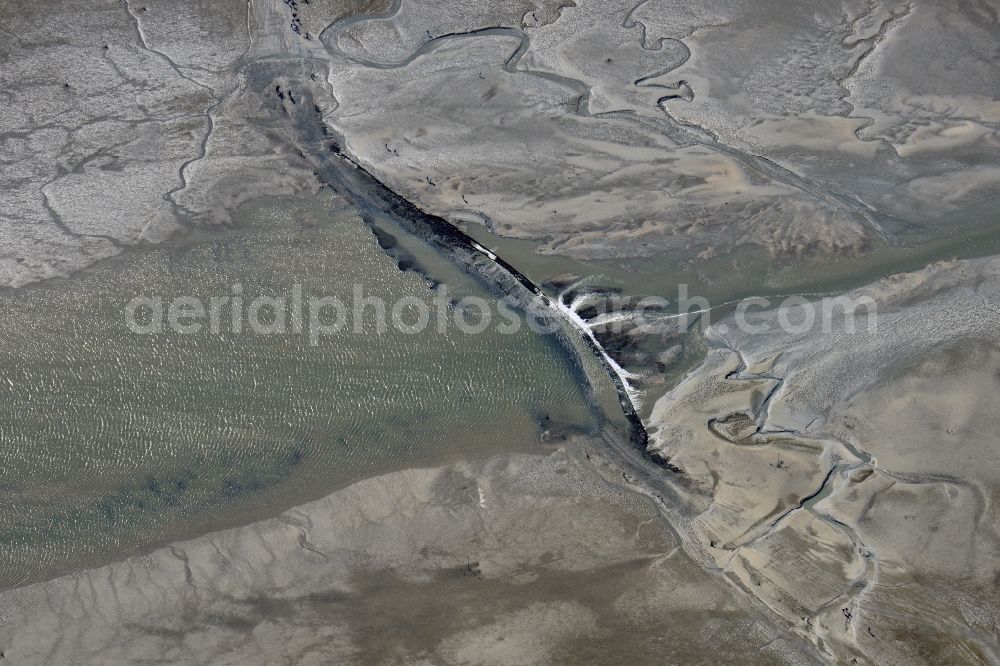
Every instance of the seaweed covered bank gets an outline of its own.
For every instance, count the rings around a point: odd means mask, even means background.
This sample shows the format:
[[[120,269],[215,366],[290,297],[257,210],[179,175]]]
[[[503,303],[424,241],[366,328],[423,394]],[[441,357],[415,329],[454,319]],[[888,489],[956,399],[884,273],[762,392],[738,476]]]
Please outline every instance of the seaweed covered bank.
[[[344,150],[345,139],[323,122],[321,107],[317,103],[307,80],[294,87],[295,104],[287,104],[285,96],[274,95],[282,117],[287,119],[302,156],[310,162],[317,177],[339,195],[358,208],[385,250],[391,255],[393,248],[385,246],[386,233],[380,225],[393,225],[430,243],[445,256],[485,283],[498,294],[515,298],[524,308],[540,303],[560,325],[563,332],[570,332],[578,338],[575,344],[560,336],[570,354],[580,354],[580,342],[597,359],[612,382],[629,427],[628,437],[637,450],[645,454],[649,438],[629,391],[626,373],[606,352],[592,333],[560,303],[554,302],[541,288],[509,262],[486,248],[443,218],[426,212],[392,190]],[[268,78],[262,70],[258,82],[265,95],[274,80],[284,81],[283,77]],[[282,92],[281,82],[273,85],[277,94]],[[420,269],[407,262],[408,267]]]

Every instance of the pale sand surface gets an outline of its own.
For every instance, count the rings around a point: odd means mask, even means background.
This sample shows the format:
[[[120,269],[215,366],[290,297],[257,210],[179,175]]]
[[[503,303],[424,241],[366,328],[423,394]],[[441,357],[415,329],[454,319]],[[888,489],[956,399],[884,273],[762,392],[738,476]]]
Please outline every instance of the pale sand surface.
[[[994,464],[1000,444],[995,396],[1000,386],[1000,263],[995,259],[945,262],[915,273],[893,276],[847,295],[853,298],[868,296],[878,306],[877,332],[865,329],[865,310],[858,312],[856,333],[846,333],[843,316],[834,316],[831,333],[781,331],[778,316],[800,323],[802,310],[757,312],[747,317],[760,334],[739,333],[732,317],[716,322],[707,333],[708,351],[702,366],[656,403],[650,421],[655,430],[651,446],[681,470],[687,532],[708,559],[838,660],[870,659],[878,663],[983,663],[997,659],[997,569],[1000,559],[995,503],[1000,494],[1000,477]]]
[[[0,595],[0,650],[15,663],[119,663],[149,660],[176,663],[360,663],[513,664],[558,662],[811,663],[801,642],[774,625],[764,612],[748,606],[727,582],[697,567],[664,525],[653,502],[617,484],[620,474],[581,440],[573,453],[501,456],[488,462],[400,472],[366,480],[269,520],[184,542],[138,557]]]

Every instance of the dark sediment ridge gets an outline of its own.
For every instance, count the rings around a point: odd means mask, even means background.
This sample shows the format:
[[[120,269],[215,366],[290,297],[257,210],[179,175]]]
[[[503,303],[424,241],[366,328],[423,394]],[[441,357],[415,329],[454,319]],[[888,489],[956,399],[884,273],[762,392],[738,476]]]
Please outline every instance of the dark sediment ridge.
[[[478,243],[442,217],[427,213],[390,188],[344,151],[345,140],[323,122],[322,113],[307,85],[295,91],[300,99],[298,104],[287,106],[284,100],[275,98],[275,103],[283,107],[282,119],[290,123],[299,151],[312,165],[318,179],[358,208],[364,221],[372,228],[380,246],[398,261],[391,239],[384,230],[378,230],[372,218],[386,218],[411,234],[431,244],[445,256],[494,290],[507,294],[515,294],[517,289],[522,289],[538,299],[554,317],[563,319],[541,287],[503,258],[491,252],[487,254]],[[628,438],[637,451],[650,463],[662,468],[662,463],[647,453],[648,434],[622,380],[604,358],[603,350],[591,337],[580,332],[579,337],[599,361],[614,385],[621,407],[629,425]],[[274,89],[271,80],[261,82],[262,95]],[[564,347],[578,353],[568,342]],[[483,265],[484,258],[490,263]]]

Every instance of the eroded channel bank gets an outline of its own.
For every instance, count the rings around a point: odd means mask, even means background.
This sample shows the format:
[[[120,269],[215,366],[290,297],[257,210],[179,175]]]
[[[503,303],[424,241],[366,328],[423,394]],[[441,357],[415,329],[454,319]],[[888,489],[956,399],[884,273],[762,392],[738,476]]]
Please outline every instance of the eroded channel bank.
[[[627,438],[645,456],[648,435],[623,379],[609,360],[607,353],[593,337],[560,311],[539,286],[505,259],[489,251],[469,236],[441,217],[427,213],[393,191],[344,151],[345,139],[323,122],[323,113],[308,85],[302,82],[286,83],[296,96],[296,103],[289,104],[281,95],[281,82],[287,79],[277,74],[268,78],[268,67],[262,66],[257,73],[258,90],[266,96],[273,83],[275,104],[287,119],[295,142],[304,158],[309,160],[321,181],[360,210],[363,218],[378,235],[379,221],[391,223],[431,244],[445,256],[490,287],[497,295],[513,297],[524,307],[529,307],[534,299],[546,308],[550,316],[561,324],[560,341],[571,354],[579,356],[581,343],[599,363],[613,384],[622,411],[628,424]],[[569,340],[566,331],[572,331],[576,340]]]

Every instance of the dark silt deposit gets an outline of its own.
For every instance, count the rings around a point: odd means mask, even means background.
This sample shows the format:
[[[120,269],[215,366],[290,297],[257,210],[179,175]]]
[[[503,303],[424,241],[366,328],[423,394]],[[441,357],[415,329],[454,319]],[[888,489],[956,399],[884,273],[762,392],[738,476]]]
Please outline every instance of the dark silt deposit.
[[[300,96],[306,103],[291,109],[286,108],[283,100],[278,100],[283,113],[288,115],[298,141],[299,149],[308,157],[318,177],[332,189],[362,211],[362,217],[373,229],[381,248],[396,259],[402,270],[415,270],[418,265],[414,259],[397,249],[397,240],[388,232],[377,228],[372,217],[383,217],[431,244],[485,283],[499,296],[515,296],[520,302],[529,302],[533,295],[545,306],[551,306],[550,299],[539,286],[501,257],[487,254],[478,243],[443,218],[426,213],[387,187],[342,150],[343,138],[332,134],[324,123],[307,85],[304,81]],[[602,351],[590,337],[584,335],[579,338],[603,365],[616,390],[630,429],[629,438],[637,450],[645,454],[648,436],[629,395],[615,371],[605,363]],[[565,344],[570,351],[578,348],[578,344]],[[528,294],[518,295],[517,288],[523,288]],[[550,316],[559,316],[554,310]]]

